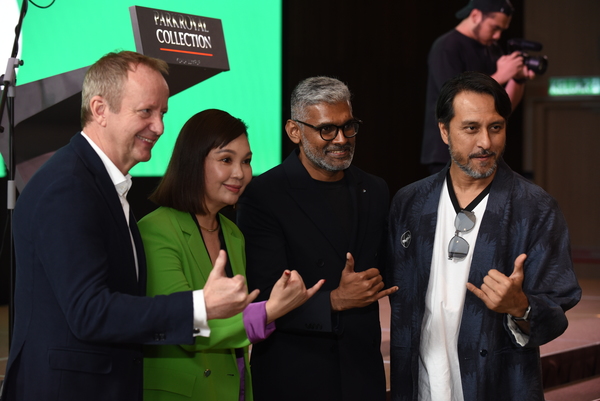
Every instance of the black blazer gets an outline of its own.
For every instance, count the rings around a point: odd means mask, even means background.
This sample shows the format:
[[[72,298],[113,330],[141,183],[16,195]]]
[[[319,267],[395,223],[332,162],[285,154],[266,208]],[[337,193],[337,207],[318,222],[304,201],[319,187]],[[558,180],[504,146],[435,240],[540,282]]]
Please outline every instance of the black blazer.
[[[14,214],[14,234],[17,268],[15,299],[15,324],[4,387],[4,400],[33,400],[142,400],[142,360],[141,343],[192,343],[193,312],[191,291],[165,297],[145,298],[146,268],[143,246],[132,214],[130,219],[139,265],[139,282],[136,276],[132,244],[126,220],[115,188],[102,162],[84,137],[77,133],[68,145],[61,149],[33,176],[18,199]]]
[[[388,188],[384,181],[352,166],[344,172],[351,196],[353,215],[349,216],[351,233],[344,233],[337,216],[323,196],[323,192],[299,161],[297,149],[280,165],[253,180],[240,200],[237,214],[239,226],[246,238],[248,287],[261,289],[260,297],[266,300],[273,285],[285,269],[294,269],[300,273],[308,287],[314,285],[321,278],[327,279],[323,287],[308,303],[276,321],[277,330],[266,340],[253,346],[251,363],[256,400],[383,400],[385,396],[385,379],[380,347],[381,335],[377,302],[367,307],[332,314],[329,296],[332,289],[337,288],[345,262],[346,252],[350,251],[356,260],[355,270],[360,271],[375,267],[384,270],[385,227],[389,200]],[[350,237],[349,248],[341,239]]]

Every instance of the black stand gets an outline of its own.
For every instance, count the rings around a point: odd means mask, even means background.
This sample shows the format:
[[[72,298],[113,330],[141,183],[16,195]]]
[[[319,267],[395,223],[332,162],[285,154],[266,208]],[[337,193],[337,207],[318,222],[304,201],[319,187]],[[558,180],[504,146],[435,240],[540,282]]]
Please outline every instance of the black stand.
[[[24,63],[17,58],[18,52],[18,44],[23,20],[27,11],[28,0],[23,0],[19,21],[15,29],[15,39],[11,56],[8,61],[7,68],[2,80],[4,86],[0,103],[0,133],[4,132],[4,128],[1,124],[5,106],[7,110],[8,122],[8,136],[9,148],[8,159],[6,162],[8,174],[7,191],[7,227],[9,231],[10,274],[9,309],[9,320],[8,345],[10,350],[14,320],[14,296],[16,267],[12,231],[13,213],[16,200],[16,188],[14,178],[15,172],[14,149],[13,145],[14,127],[14,88],[16,83],[15,70]]]

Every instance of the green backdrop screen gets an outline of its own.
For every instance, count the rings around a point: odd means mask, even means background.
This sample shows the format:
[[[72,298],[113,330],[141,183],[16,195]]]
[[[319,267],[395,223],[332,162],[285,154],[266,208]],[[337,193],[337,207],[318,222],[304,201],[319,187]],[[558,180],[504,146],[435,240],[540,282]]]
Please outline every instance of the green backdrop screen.
[[[253,172],[256,176],[281,162],[281,0],[181,0],[170,2],[155,0],[139,0],[135,2],[120,0],[107,0],[100,2],[76,0],[57,0],[48,9],[40,9],[30,4],[22,28],[21,58],[24,62],[17,72],[17,85],[23,84],[90,65],[107,52],[122,50],[136,50],[129,10],[130,6],[139,6],[218,19],[222,21],[230,69],[169,98],[169,111],[165,117],[165,132],[153,150],[152,161],[137,164],[130,172],[135,176],[162,176],[166,169],[178,132],[189,117],[202,110],[212,108],[222,109],[245,121],[249,127],[249,137],[253,155]],[[43,5],[52,0],[37,0],[36,4]],[[18,23],[16,17],[12,27]]]

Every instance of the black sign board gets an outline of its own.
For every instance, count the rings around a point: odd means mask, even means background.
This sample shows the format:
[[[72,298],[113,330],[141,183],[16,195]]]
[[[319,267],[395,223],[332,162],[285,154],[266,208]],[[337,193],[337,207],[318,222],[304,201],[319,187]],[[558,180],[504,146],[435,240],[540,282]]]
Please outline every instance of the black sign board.
[[[221,20],[217,19],[175,12],[136,6],[130,6],[130,10],[136,47],[137,51],[142,54],[164,60],[169,64],[170,72],[167,78],[172,95],[192,86],[221,72],[229,70],[229,66]]]

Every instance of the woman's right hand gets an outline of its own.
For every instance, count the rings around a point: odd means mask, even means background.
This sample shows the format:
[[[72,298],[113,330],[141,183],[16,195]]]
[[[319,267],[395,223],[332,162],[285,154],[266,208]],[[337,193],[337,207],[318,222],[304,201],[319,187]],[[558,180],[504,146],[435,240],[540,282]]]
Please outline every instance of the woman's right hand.
[[[281,278],[276,282],[266,303],[267,323],[268,324],[303,304],[319,290],[326,280],[319,280],[311,289],[306,289],[305,285],[302,278],[297,271],[293,271],[285,270]]]

